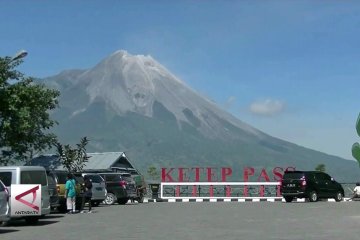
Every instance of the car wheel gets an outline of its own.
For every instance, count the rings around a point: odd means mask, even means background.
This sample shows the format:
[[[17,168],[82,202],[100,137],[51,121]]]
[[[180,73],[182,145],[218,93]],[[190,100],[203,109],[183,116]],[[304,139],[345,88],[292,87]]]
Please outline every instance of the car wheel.
[[[314,202],[318,201],[318,196],[316,192],[315,191],[311,191],[313,192],[310,192],[309,197],[310,202]]]
[[[338,202],[342,201],[343,200],[343,196],[342,192],[337,192],[335,197],[335,201]]]
[[[286,202],[292,202],[293,198],[294,197],[284,197]]]
[[[106,199],[104,200],[105,204],[110,205],[114,204],[116,200],[116,198],[114,194],[112,193],[107,193]]]
[[[61,205],[57,207],[58,212],[63,213],[64,213],[68,210],[67,209],[66,205]]]
[[[121,205],[125,205],[128,201],[130,199],[124,198],[120,199],[118,199],[118,203]]]

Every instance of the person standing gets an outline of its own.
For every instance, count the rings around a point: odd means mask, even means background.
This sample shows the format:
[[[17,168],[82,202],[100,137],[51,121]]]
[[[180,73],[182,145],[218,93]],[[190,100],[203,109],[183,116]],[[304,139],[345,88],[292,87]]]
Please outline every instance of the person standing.
[[[353,196],[347,201],[353,201],[355,197],[356,198],[359,198],[360,196],[360,183],[358,182],[357,181],[356,186],[353,190]]]
[[[92,213],[92,206],[91,202],[92,194],[92,183],[90,179],[86,174],[84,177],[84,183],[85,191],[82,200],[81,210],[82,209],[81,213],[85,213],[84,209],[86,201],[88,204],[89,208],[88,213]]]
[[[67,180],[65,186],[65,193],[67,206],[68,214],[70,214],[75,213],[75,199],[76,195],[75,184],[76,184],[72,174],[70,172],[67,176]]]

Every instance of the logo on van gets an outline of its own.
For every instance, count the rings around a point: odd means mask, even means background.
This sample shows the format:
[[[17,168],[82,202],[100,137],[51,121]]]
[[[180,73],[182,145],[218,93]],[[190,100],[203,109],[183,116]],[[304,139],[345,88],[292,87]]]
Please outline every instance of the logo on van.
[[[12,184],[11,187],[11,216],[15,216],[41,215],[41,185],[25,184]]]

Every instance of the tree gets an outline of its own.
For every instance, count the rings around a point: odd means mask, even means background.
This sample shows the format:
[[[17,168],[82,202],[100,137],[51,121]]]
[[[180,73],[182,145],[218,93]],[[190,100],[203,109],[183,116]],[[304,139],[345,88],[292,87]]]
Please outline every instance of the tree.
[[[318,164],[315,168],[316,172],[317,171],[325,172],[326,171],[326,167],[325,164]]]
[[[75,145],[77,146],[74,148],[69,145],[70,144],[64,145],[57,143],[57,153],[59,156],[60,161],[62,165],[66,168],[68,172],[81,172],[86,164],[86,163],[90,157],[86,154],[86,145],[88,144],[89,140],[85,137],[83,137],[80,141],[80,143]]]
[[[359,168],[360,166],[360,144],[357,142],[353,144],[352,149],[352,154],[353,156],[357,161],[359,164]],[[360,114],[359,113],[357,120],[356,125],[355,127],[358,135],[360,138]]]
[[[151,167],[150,165],[147,171],[147,173],[152,180],[158,180],[159,178],[159,174],[155,166],[151,165]]]
[[[12,159],[16,159],[20,161],[26,161],[31,160],[36,153],[49,149],[56,143],[56,135],[49,132],[49,129],[58,123],[51,119],[49,112],[58,106],[59,91],[46,88],[43,84],[38,84],[34,82],[34,78],[30,77],[25,77],[23,73],[14,69],[23,62],[20,60],[14,60],[10,57],[0,58],[0,164],[7,165]]]

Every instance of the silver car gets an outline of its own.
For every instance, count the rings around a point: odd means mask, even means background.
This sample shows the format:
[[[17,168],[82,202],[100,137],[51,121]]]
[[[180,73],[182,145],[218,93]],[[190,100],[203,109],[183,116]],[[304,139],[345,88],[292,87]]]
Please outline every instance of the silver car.
[[[82,176],[84,177],[85,175],[89,177],[89,178],[92,183],[92,196],[91,201],[93,206],[98,206],[101,202],[105,200],[107,194],[105,181],[100,175],[92,173],[83,173]]]
[[[9,194],[7,189],[1,180],[0,181],[0,223],[3,222],[8,221],[10,217],[9,212]]]

